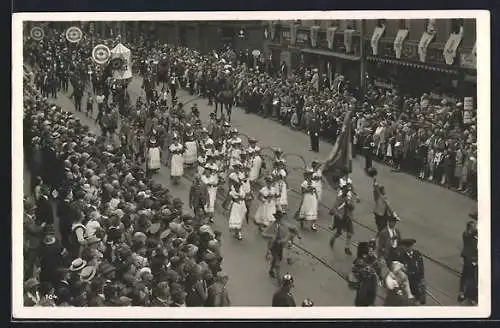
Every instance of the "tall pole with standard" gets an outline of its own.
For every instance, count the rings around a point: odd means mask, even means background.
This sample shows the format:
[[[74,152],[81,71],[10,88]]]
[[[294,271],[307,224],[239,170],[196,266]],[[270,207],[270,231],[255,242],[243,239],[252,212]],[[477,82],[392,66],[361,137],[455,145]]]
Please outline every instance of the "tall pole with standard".
[[[365,20],[361,18],[360,25],[360,89],[361,95],[365,95],[366,83],[366,69],[365,36]]]

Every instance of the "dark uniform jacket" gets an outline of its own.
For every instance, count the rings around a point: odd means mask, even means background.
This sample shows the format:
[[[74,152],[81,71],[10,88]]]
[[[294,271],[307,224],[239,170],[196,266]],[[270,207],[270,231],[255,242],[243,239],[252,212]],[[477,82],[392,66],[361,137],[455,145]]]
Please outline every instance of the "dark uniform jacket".
[[[295,307],[296,305],[295,301],[292,295],[284,290],[280,289],[280,290],[276,292],[273,296],[272,305],[274,307]]]

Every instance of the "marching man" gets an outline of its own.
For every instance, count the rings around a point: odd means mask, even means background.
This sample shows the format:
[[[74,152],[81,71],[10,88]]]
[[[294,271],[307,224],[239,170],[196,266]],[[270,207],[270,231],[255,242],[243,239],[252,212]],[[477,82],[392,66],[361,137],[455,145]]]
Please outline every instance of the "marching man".
[[[180,179],[184,173],[184,157],[183,159],[184,147],[179,141],[178,135],[174,134],[172,143],[169,148],[171,155],[171,177],[174,184],[177,185]]]
[[[304,174],[304,180],[301,185],[302,197],[301,206],[300,204],[298,218],[299,218],[301,227],[304,228],[304,221],[308,221],[311,222],[311,230],[316,231],[317,227],[315,223],[317,219],[318,207],[318,197],[316,187],[316,185],[312,179],[314,171],[312,168],[307,168]]]
[[[353,226],[352,219],[353,221],[354,203],[354,196],[349,184],[344,184],[342,188],[337,197],[336,205],[330,210],[330,214],[334,216],[334,222],[331,230],[336,230],[335,234],[330,240],[330,247],[333,249],[336,238],[340,237],[345,230],[347,235],[346,237],[345,250],[346,255],[352,255],[350,248],[351,240],[353,233]]]

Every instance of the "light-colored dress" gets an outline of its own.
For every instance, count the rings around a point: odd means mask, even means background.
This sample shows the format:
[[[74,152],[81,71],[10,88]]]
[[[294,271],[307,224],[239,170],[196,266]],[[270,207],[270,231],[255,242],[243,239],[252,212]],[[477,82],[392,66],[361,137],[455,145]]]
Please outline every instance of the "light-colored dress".
[[[254,181],[256,181],[259,177],[262,165],[262,159],[260,155],[255,155],[252,160],[252,164],[251,168],[249,172],[249,180],[253,182]]]
[[[312,179],[313,178],[314,185],[316,189],[317,196],[318,202],[320,202],[322,198],[322,191],[323,187],[322,178],[322,172],[319,170],[315,172],[314,171]]]
[[[202,180],[207,186],[209,198],[207,203],[205,206],[205,211],[208,213],[214,213],[215,209],[216,195],[217,197],[218,176],[214,174],[207,175],[205,174],[203,175],[202,176]]]
[[[174,177],[179,177],[183,175],[184,171],[184,159],[182,153],[184,148],[182,144],[179,143],[170,145],[169,150],[172,155],[171,158],[171,176]]]
[[[240,187],[238,191],[235,190],[234,186],[232,186],[229,194],[232,199],[230,209],[229,225],[229,229],[241,229],[244,220],[246,215],[247,210],[246,205],[244,200],[245,194],[241,187]]]
[[[153,170],[155,170],[160,169],[161,165],[160,156],[160,147],[156,146],[148,148],[148,158],[147,165],[148,169]]]
[[[196,141],[186,141],[185,143],[184,162],[185,164],[190,165],[194,164],[196,161],[198,156],[197,155],[197,148],[198,146]]]
[[[317,219],[318,206],[318,202],[316,188],[313,181],[309,181],[305,180],[301,185],[302,191],[302,203],[299,214],[299,218],[309,221],[313,221]]]
[[[270,187],[265,186],[260,189],[259,194],[259,198],[261,201],[255,215],[255,221],[259,224],[266,226],[268,226],[275,221],[274,215],[276,212],[276,200],[277,192],[274,187]]]

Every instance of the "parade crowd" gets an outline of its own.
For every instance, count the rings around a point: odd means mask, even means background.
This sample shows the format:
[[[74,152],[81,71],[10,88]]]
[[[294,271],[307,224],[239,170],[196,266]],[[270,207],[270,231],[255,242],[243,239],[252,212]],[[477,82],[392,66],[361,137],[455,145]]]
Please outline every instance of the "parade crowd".
[[[33,196],[25,199],[25,305],[109,306],[230,306],[226,275],[222,270],[221,233],[211,228],[218,218],[215,211],[218,196],[223,199],[220,205],[228,216],[227,225],[236,240],[243,240],[246,224],[253,220],[268,243],[269,275],[281,285],[273,300],[273,306],[295,306],[291,292],[293,276],[280,273],[280,263],[287,258],[296,238],[301,238],[298,227],[287,216],[287,167],[281,149],[275,149],[271,167],[267,167],[256,139],[250,138],[244,146],[237,130],[230,127],[231,111],[236,102],[248,111],[276,117],[296,128],[302,126],[312,135],[329,132],[328,138],[335,139],[346,111],[359,105],[340,75],[336,87],[320,89],[317,72],[293,72],[280,80],[246,63],[238,65],[238,56],[232,50],[204,55],[189,49],[171,46],[147,47],[137,45],[135,66],[142,76],[145,95],[132,104],[126,93],[127,82],[107,78],[104,83],[99,78],[104,72],[85,59],[90,52],[85,43],[68,52],[63,40],[52,39],[31,49],[32,62],[41,68],[34,76],[35,84],[24,83],[24,124],[25,156],[32,178]],[[425,282],[422,256],[413,247],[415,240],[402,238],[397,227],[398,215],[384,207],[384,193],[373,174],[376,207],[374,213],[379,232],[375,240],[360,243],[349,282],[356,291],[356,306],[374,306],[379,283],[387,290],[386,306],[425,304]],[[397,109],[398,96],[390,94],[381,99],[365,99],[357,115],[354,143],[397,166],[413,165],[421,177],[443,180],[444,173],[430,156],[452,146],[444,140],[461,125],[441,112],[433,123],[450,123],[442,132],[423,137],[427,130],[418,130],[407,121],[424,108],[421,103],[412,103],[413,110]],[[345,253],[351,256],[352,220],[357,196],[346,171],[338,183],[338,198],[330,213],[334,217],[332,247],[337,237],[346,234]],[[317,230],[316,223],[323,185],[319,162],[314,162],[304,170],[301,205],[295,216],[301,227]],[[472,225],[463,236],[469,253],[463,255],[465,275],[460,287],[462,299],[476,300],[477,252],[477,232]],[[66,85],[61,80],[71,81],[76,111],[94,118],[102,131],[98,137],[76,117],[48,100],[58,95],[46,91],[53,85],[64,91]],[[183,213],[183,202],[153,178],[163,163],[168,166],[172,183],[176,186],[189,171],[194,175],[189,195],[191,214]],[[204,96],[217,107],[207,123],[201,122],[198,109],[194,104],[189,111],[176,97],[178,88],[185,88],[193,94]],[[412,140],[427,143],[424,159],[401,157],[402,144],[411,134],[420,136]],[[62,64],[54,68],[66,74],[62,79],[51,73],[51,56],[60,58]],[[85,88],[90,86],[95,97],[88,93],[85,110],[81,107]],[[472,181],[460,179],[454,181],[470,188]],[[252,202],[258,203],[256,213],[250,213]],[[304,300],[302,306],[312,306],[312,301]],[[51,77],[60,82],[46,83]]]

